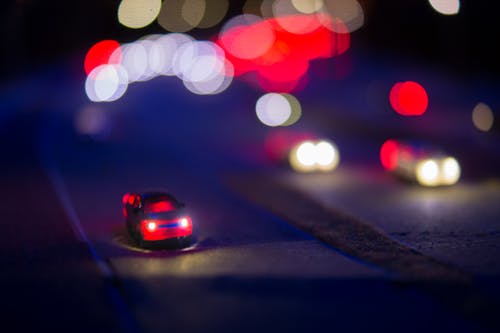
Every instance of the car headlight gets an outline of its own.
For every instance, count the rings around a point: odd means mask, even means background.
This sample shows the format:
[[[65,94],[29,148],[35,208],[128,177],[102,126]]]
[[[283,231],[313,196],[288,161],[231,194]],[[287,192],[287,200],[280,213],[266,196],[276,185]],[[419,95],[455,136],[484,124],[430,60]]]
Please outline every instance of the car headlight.
[[[337,148],[330,142],[323,140],[318,142],[308,141],[302,142],[291,150],[289,156],[289,163],[294,170],[300,172],[309,172],[318,170],[321,171],[331,171],[337,167],[339,160],[339,156]]]
[[[435,160],[429,159],[430,160],[425,160],[417,164],[416,171],[416,178],[418,182],[422,185],[427,186],[435,186],[439,184],[439,165]]]
[[[183,228],[187,228],[189,225],[189,219],[185,217],[183,218],[181,218],[180,221],[180,226]]]
[[[456,183],[460,177],[461,169],[460,171],[460,166],[458,162],[455,158],[451,157],[447,157],[442,161],[441,168],[441,182],[446,185],[451,185]]]
[[[156,230],[157,228],[157,223],[154,221],[148,221],[146,224],[146,229],[151,232]]]

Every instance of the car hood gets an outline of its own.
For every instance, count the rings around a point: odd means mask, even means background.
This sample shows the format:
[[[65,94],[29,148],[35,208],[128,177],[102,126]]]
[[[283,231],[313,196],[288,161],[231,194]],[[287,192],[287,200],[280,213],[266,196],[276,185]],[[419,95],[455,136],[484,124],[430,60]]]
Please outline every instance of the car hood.
[[[178,209],[166,212],[151,213],[147,213],[143,214],[143,218],[146,219],[168,220],[169,220],[189,215],[186,209],[182,208],[181,208],[179,209]]]

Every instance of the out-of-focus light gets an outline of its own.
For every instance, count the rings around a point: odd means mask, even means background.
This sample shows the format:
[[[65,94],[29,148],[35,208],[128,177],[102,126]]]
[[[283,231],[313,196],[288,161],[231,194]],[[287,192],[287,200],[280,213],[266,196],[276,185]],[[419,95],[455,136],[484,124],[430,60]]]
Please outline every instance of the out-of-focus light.
[[[141,59],[146,65],[141,75],[137,79],[137,81],[147,81],[159,75],[155,72],[155,66],[159,66],[158,62],[162,61],[160,59],[161,55],[157,53],[151,53],[157,51],[155,48],[156,43],[155,41],[158,37],[158,35],[150,35],[152,36],[147,36],[134,43],[140,44],[143,48],[146,53],[145,59]]]
[[[101,65],[112,64],[120,64],[121,60],[121,50],[120,45],[117,41],[113,40],[104,40],[95,44],[90,48],[85,57],[84,64],[84,68],[87,75],[95,68]]]
[[[305,14],[311,14],[316,12],[322,9],[323,5],[323,0],[291,0],[291,3],[297,11],[298,11]]]
[[[163,71],[166,66],[168,60],[169,51],[168,46],[164,47],[166,43],[159,42],[163,36],[159,35],[154,35],[149,37],[149,39],[152,43],[149,48],[148,57],[148,66],[153,75],[161,75]]]
[[[87,135],[93,138],[103,138],[108,134],[110,125],[108,117],[104,111],[100,108],[94,105],[85,107],[78,112],[75,116],[74,121],[74,125],[76,132],[82,135]]]
[[[227,61],[224,55],[224,51],[217,45],[211,42],[205,41],[200,42],[196,41],[186,42],[177,49],[172,62],[172,70],[179,78],[183,80],[184,86],[193,93],[202,95],[217,94],[222,92],[229,87],[234,75],[234,69],[231,63]]]
[[[324,4],[324,11],[329,14],[330,18],[331,18],[326,26],[338,33],[352,32],[362,27],[364,23],[364,14],[363,9],[357,0],[323,0]]]
[[[198,26],[202,20],[205,15],[206,9],[206,0],[184,0],[184,5],[183,3],[181,14],[184,21],[191,25],[193,28]]]
[[[189,226],[189,222],[187,218],[182,218],[180,221],[180,226],[183,228],[187,228]]]
[[[283,93],[282,96],[286,98],[290,106],[291,112],[289,118],[280,126],[288,126],[292,125],[297,122],[300,118],[302,114],[302,110],[301,105],[297,98],[291,94]]]
[[[298,34],[304,34],[309,33],[317,29],[321,26],[321,22],[317,15],[306,15],[298,11],[294,5],[288,0],[276,0],[273,4],[272,8],[274,17],[281,28],[291,33]]]
[[[280,126],[284,124],[290,117],[292,113],[291,107],[286,97],[278,93],[269,93],[264,95],[259,98],[256,104],[256,113],[259,120],[264,124],[271,127]]]
[[[494,122],[494,115],[491,109],[487,104],[483,103],[478,103],[474,108],[472,114],[472,120],[475,127],[480,130],[485,132],[489,131],[492,127]]]
[[[302,172],[322,171],[324,172],[333,170],[338,166],[339,160],[339,155],[338,150],[334,144],[324,140],[318,141],[320,142],[306,141],[301,143],[292,148],[289,155],[289,161],[290,165],[295,171]]]
[[[326,141],[321,141],[316,144],[316,162],[319,170],[324,171],[328,171],[332,170],[337,167],[339,161],[337,148],[331,143]]]
[[[316,148],[314,143],[309,141],[301,144],[298,147],[295,154],[297,162],[301,166],[302,170],[307,169],[314,169],[313,167],[316,162]]]
[[[222,21],[228,10],[229,6],[229,0],[205,0],[206,3],[204,15],[202,19],[197,26],[199,28],[209,28],[214,26]]]
[[[243,14],[249,14],[263,17],[262,13],[260,8],[262,4],[262,0],[246,0],[243,6],[242,11]]]
[[[225,24],[219,36],[221,42],[225,50],[226,50],[234,56],[241,59],[254,59],[266,53],[272,46],[275,40],[275,33],[270,24],[266,21],[254,15],[245,14],[234,17]]]
[[[322,24],[328,19],[322,20],[318,28],[308,33],[293,33],[282,28],[279,21],[284,19],[293,27],[303,27],[303,21],[308,22],[310,16],[315,18],[319,15],[309,15],[299,14],[263,20],[253,15],[245,15],[239,16],[227,24],[219,36],[217,42],[224,50],[229,61],[235,66],[235,76],[256,72],[256,79],[249,81],[257,83],[263,90],[271,92],[275,91],[290,92],[304,87],[304,82],[307,82],[307,72],[309,68],[309,62],[314,59],[332,57],[346,52],[350,46],[350,35],[345,29],[343,33],[333,32]]]
[[[118,8],[118,21],[123,25],[129,28],[133,28],[135,29],[142,28],[152,23],[157,17],[160,11],[161,7],[161,0],[122,0]]]
[[[216,66],[223,66],[216,61],[221,57],[223,57],[223,51],[217,46],[211,42],[205,41],[200,42],[194,41],[182,45],[177,51],[174,57],[173,64],[173,71],[179,78],[188,80],[189,81],[201,81],[212,73],[217,70]]]
[[[273,10],[272,8],[275,0],[262,0],[259,8],[260,14],[257,14],[260,16],[264,18],[272,18],[273,16]]]
[[[441,170],[441,182],[445,185],[452,185],[456,183],[459,179],[461,173],[460,166],[456,159],[451,157],[447,157],[442,161]]]
[[[231,63],[224,59],[225,60],[216,60],[221,62],[221,67],[217,66],[218,70],[204,80],[200,81],[193,81],[183,80],[184,85],[187,89],[196,94],[203,95],[212,95],[221,93],[227,89],[230,85],[232,81],[234,73],[234,70]]]
[[[165,30],[173,32],[186,32],[196,27],[202,20],[205,12],[206,4],[205,0],[180,0],[178,1],[163,1],[160,13],[158,17],[158,22]]]
[[[390,92],[390,103],[393,109],[398,113],[405,116],[418,116],[423,114],[427,110],[428,102],[428,95],[424,88],[416,82],[410,81],[405,82],[397,82],[392,88]]]
[[[119,99],[126,92],[128,85],[128,78],[127,71],[120,65],[101,65],[92,70],[87,77],[85,85],[85,90],[88,97],[91,101],[98,102],[110,102]]]
[[[398,160],[398,143],[394,140],[390,139],[390,140],[385,141],[382,146],[380,152],[380,158],[382,166],[387,170],[394,170],[397,166]]]
[[[148,223],[147,221],[146,227],[148,231],[152,232],[156,230],[157,228],[157,223],[153,221],[149,221]]]
[[[422,185],[427,186],[435,186],[439,184],[439,168],[438,163],[434,160],[426,160],[419,163],[416,168],[416,178],[418,182]]]
[[[460,9],[460,1],[458,0],[429,0],[429,2],[433,9],[437,11],[439,13],[445,15],[453,15],[458,14],[458,13]]]
[[[279,128],[281,129],[274,129],[269,132],[265,140],[264,147],[265,152],[267,156],[271,161],[279,163],[288,162],[289,156],[290,151],[299,144],[306,141],[311,141],[316,137],[312,133],[306,132],[301,132],[293,131],[289,129]]]
[[[390,139],[386,141],[382,147],[381,152],[381,160],[384,167],[392,173],[408,180],[415,181],[423,186],[447,186],[455,184],[459,180],[461,172],[459,163],[455,158],[445,155],[443,152],[421,142],[403,142]]]
[[[151,68],[159,74],[164,75],[171,76],[176,74],[174,67],[174,60],[177,54],[179,49],[185,44],[190,43],[195,41],[190,35],[179,33],[171,33],[160,37],[155,41],[155,45],[152,49],[151,52],[157,53],[158,61]],[[150,54],[150,62],[151,60],[152,54]]]
[[[129,82],[141,81],[146,76],[148,68],[148,53],[145,44],[136,42],[128,44],[122,46],[123,54],[122,61],[122,65],[128,73]]]

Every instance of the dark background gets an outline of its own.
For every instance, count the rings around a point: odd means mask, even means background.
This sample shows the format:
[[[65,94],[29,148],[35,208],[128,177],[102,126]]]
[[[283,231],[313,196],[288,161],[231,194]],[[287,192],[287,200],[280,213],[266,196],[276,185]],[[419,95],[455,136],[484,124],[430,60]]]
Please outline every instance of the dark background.
[[[411,61],[426,62],[431,65],[452,71],[460,75],[494,77],[500,74],[500,50],[496,46],[499,34],[498,21],[499,14],[493,2],[484,0],[461,1],[461,9],[458,15],[445,16],[435,12],[426,0],[359,0],[365,12],[365,25],[353,35],[353,43],[373,51],[387,53]],[[70,58],[79,60],[92,44],[102,39],[115,39],[121,42],[128,42],[150,33],[166,32],[155,22],[146,28],[134,30],[123,27],[118,23],[116,13],[120,0],[55,1],[35,0],[1,1],[0,14],[0,40],[2,44],[0,60],[0,77],[2,82],[49,64]],[[226,19],[240,14],[245,0],[232,0]],[[208,30],[194,30],[190,33],[199,38],[207,38],[217,32],[218,26]]]

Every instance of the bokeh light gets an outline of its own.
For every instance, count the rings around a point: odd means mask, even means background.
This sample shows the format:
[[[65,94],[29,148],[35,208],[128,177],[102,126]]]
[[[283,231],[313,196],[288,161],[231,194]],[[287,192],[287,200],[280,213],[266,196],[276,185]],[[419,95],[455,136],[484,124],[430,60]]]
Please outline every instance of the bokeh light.
[[[264,124],[271,127],[280,126],[284,124],[290,117],[292,113],[291,107],[286,97],[278,93],[269,93],[264,95],[259,98],[256,104],[256,113],[259,120]]]
[[[330,142],[326,141],[321,141],[316,144],[316,160],[317,168],[321,171],[328,171],[332,170],[337,167],[339,161],[338,150],[335,145]]]
[[[275,0],[262,0],[260,4],[259,10],[259,14],[257,14],[261,16],[264,18],[273,18],[273,5]]]
[[[329,25],[332,30],[339,33],[349,32],[355,31],[362,27],[364,23],[364,13],[363,9],[357,0],[323,0],[324,4],[324,12],[328,14],[331,22]]]
[[[272,46],[275,40],[275,35],[274,31],[269,23],[257,16],[245,14],[234,17],[225,24],[219,36],[224,49],[237,58],[244,59],[254,59],[266,53]]]
[[[321,22],[318,16],[314,15],[306,15],[298,11],[290,0],[276,0],[273,4],[272,8],[273,14],[276,20],[280,27],[287,31],[291,33],[298,34],[304,34],[309,33],[317,29],[321,26]]]
[[[282,96],[286,98],[290,106],[290,110],[291,110],[289,118],[280,126],[289,126],[295,124],[300,118],[302,114],[302,108],[300,103],[296,97],[292,95],[287,93],[283,93]]]
[[[259,16],[263,16],[261,12],[261,10],[262,0],[246,0],[242,8],[242,13],[245,14],[249,14]]]
[[[148,76],[148,53],[146,48],[146,44],[138,42],[122,45],[123,54],[122,59],[122,66],[127,70],[129,82],[144,81],[144,78]]]
[[[398,161],[398,156],[399,144],[394,140],[390,139],[385,141],[381,147],[380,152],[380,160],[383,167],[387,170],[392,170],[396,169]]]
[[[87,77],[85,85],[85,90],[88,97],[91,101],[98,102],[110,102],[119,99],[126,92],[128,85],[128,78],[127,71],[120,65],[102,65],[93,69]]]
[[[206,11],[206,0],[184,0],[183,6],[181,11],[182,17],[186,22],[194,28],[198,26],[201,22],[203,18]]]
[[[454,157],[448,156],[441,151],[433,147],[421,142],[405,142],[388,139],[382,146],[380,152],[380,159],[382,164],[385,169],[398,176],[411,181],[415,181],[422,186],[442,186],[453,185],[459,180],[461,172],[460,166],[458,162]]]
[[[86,54],[84,61],[84,68],[87,75],[95,68],[101,65],[110,64],[120,64],[122,55],[120,45],[117,41],[113,40],[103,40],[93,45]]]
[[[416,179],[419,184],[426,186],[434,186],[439,185],[439,168],[438,164],[435,160],[429,159],[430,160],[425,160],[417,164],[416,171]]]
[[[428,0],[433,9],[437,11],[439,13],[445,15],[454,15],[459,13],[460,9],[460,1],[458,0]]]
[[[314,141],[307,140],[300,143],[291,149],[289,156],[289,163],[293,170],[300,172],[310,172],[317,171],[326,172],[334,170],[339,165],[339,155],[337,147],[332,143],[326,140]]]
[[[292,156],[294,157],[292,160],[297,163],[291,163],[291,165],[295,170],[306,171],[310,171],[314,170],[314,168],[316,161],[316,148],[314,143],[309,141],[305,141],[307,142],[302,143],[298,146],[296,150],[292,151]]]
[[[441,183],[444,185],[453,185],[459,180],[461,172],[460,166],[458,162],[455,158],[451,157],[446,157],[441,163]]]
[[[137,29],[142,28],[152,23],[158,16],[162,5],[161,0],[122,0],[118,8],[118,21],[123,25],[129,28]]]
[[[180,0],[178,1],[163,1],[160,13],[158,17],[158,22],[165,30],[172,32],[186,32],[194,28],[202,21],[206,6],[205,0]]]
[[[485,132],[489,131],[492,127],[494,122],[494,115],[491,109],[487,104],[483,103],[478,103],[474,108],[472,114],[472,120],[475,127],[480,130]]]
[[[182,79],[185,86],[191,92],[202,95],[218,94],[227,89],[232,81],[234,74],[234,69],[231,63],[226,60],[222,49],[212,42],[194,42],[187,43],[180,49],[178,54],[174,59],[174,72]]]
[[[411,81],[405,82],[397,82],[392,88],[390,92],[390,103],[393,109],[398,113],[405,116],[418,116],[423,114],[427,110],[428,104],[428,96],[426,91],[419,83]]]
[[[175,75],[174,64],[174,60],[176,57],[178,50],[185,44],[193,42],[194,38],[186,34],[178,33],[173,33],[164,35],[156,40],[155,44],[155,48],[159,49],[158,51],[154,50],[154,52],[159,52],[161,60],[158,61],[157,67],[153,66],[153,68],[158,69],[158,73],[162,75],[171,76]]]
[[[176,76],[183,81],[184,86],[193,93],[203,95],[211,95],[223,92],[230,86],[235,72],[233,64],[226,58],[224,50],[218,45],[209,41],[197,41],[185,34],[179,33],[173,33],[164,35],[158,34],[146,36],[134,42],[118,46],[110,56],[105,56],[105,64],[97,66],[88,75],[85,86],[86,93],[90,100],[96,102],[106,102],[113,101],[124,95],[129,83],[150,80],[161,75],[170,76]]]
[[[280,129],[273,128],[266,137],[264,144],[264,149],[267,156],[270,160],[281,163],[284,162],[288,162],[289,154],[292,149],[300,143],[306,141],[310,141],[315,140],[316,136],[308,132],[291,130],[288,128],[278,128]]]
[[[229,6],[229,0],[205,0],[206,4],[205,7],[205,11],[203,16],[201,20],[197,26],[199,28],[209,28],[214,26],[221,22],[227,13]]]
[[[106,137],[109,133],[110,126],[110,122],[107,114],[100,108],[94,105],[84,107],[75,114],[74,121],[74,126],[77,133],[81,135],[87,135],[93,138],[97,139],[101,139]]]
[[[273,18],[264,20],[254,15],[241,15],[228,22],[220,34],[217,42],[224,50],[228,59],[235,67],[235,76],[253,73],[257,74],[251,77],[264,91],[275,92],[289,92],[305,87],[304,82],[307,82],[307,74],[309,67],[309,62],[315,59],[332,57],[346,52],[350,46],[350,35],[346,29],[344,33],[336,33],[321,25],[316,29],[307,33],[293,33],[281,27],[279,20],[286,19],[286,23],[294,27],[303,27],[303,21],[308,22],[311,15],[300,14],[287,16],[277,19]]]
[[[296,10],[304,14],[311,14],[316,12],[322,9],[323,7],[323,0],[291,0],[291,4],[293,5]]]

